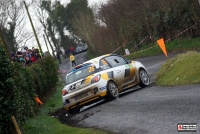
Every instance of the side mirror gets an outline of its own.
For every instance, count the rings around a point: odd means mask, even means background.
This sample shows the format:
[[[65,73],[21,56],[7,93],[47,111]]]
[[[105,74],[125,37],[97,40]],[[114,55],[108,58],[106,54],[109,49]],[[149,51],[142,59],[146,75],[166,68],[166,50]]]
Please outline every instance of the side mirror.
[[[128,60],[128,63],[131,63],[132,61],[133,60]]]

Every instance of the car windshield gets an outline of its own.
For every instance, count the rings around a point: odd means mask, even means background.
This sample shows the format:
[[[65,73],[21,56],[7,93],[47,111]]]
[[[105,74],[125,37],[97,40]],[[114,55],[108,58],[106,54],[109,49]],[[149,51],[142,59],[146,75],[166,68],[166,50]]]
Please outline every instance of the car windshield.
[[[92,66],[87,66],[81,67],[77,69],[72,70],[68,76],[67,76],[66,80],[66,84],[69,84],[81,79],[82,79],[94,73],[96,69],[94,65],[90,65]]]

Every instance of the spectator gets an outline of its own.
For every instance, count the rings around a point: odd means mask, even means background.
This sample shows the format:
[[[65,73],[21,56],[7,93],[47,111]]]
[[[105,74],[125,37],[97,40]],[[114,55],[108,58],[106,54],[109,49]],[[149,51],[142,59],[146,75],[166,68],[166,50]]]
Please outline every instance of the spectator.
[[[65,48],[65,53],[66,57],[69,57],[70,55],[70,49],[68,47],[66,50]]]
[[[71,54],[75,55],[74,54],[74,47],[71,46],[70,49]]]
[[[61,50],[57,48],[55,51],[56,51],[56,55],[59,61],[59,63],[62,63],[61,60],[60,56],[61,52]]]
[[[32,62],[36,61],[36,57],[35,52],[34,54],[32,50],[29,50],[29,52],[31,56],[31,60]]]
[[[12,51],[10,54],[12,62],[16,62],[18,59],[17,55],[15,55]]]
[[[18,57],[18,62],[21,63],[25,63],[25,61],[24,57],[20,57],[19,59]]]
[[[28,56],[25,56],[25,67],[29,66],[32,61],[31,60]]]
[[[73,55],[71,53],[70,56],[70,60],[72,64],[72,68],[73,66],[74,64],[76,67],[75,59]]]
[[[28,51],[28,47],[25,46],[24,49],[26,51]]]
[[[19,59],[23,54],[21,51],[17,51],[16,54],[16,55]]]
[[[37,52],[35,54],[36,56],[36,60],[41,59],[41,55]]]
[[[30,61],[31,59],[30,51],[28,51],[28,49],[25,53],[25,56],[29,57]]]

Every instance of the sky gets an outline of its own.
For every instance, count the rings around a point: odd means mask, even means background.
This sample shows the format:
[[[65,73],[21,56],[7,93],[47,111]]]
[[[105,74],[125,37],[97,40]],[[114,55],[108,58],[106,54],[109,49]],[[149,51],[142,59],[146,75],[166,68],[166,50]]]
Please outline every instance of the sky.
[[[89,7],[90,6],[91,6],[95,4],[104,3],[108,1],[109,0],[88,0]],[[63,3],[69,3],[71,1],[69,0],[60,0],[62,4]]]
[[[88,5],[92,7],[93,5],[98,4],[96,5],[103,3],[105,3],[109,0],[88,0]],[[27,40],[27,45],[29,48],[36,47],[38,46],[36,41],[35,37],[32,37],[28,42]],[[43,52],[46,52],[47,50],[47,46],[46,48],[45,42],[43,38],[44,37],[40,35],[39,37],[38,37],[42,48]],[[35,20],[33,21],[35,29],[37,29],[42,26],[37,22]],[[69,0],[60,0],[61,2],[61,4],[68,3],[71,1]],[[30,11],[32,10],[29,10],[29,11],[31,15],[31,16],[35,14]],[[48,48],[51,50],[49,45],[48,44]],[[31,31],[29,32],[32,32],[32,29],[30,28]],[[33,18],[34,16],[30,18],[34,19]],[[26,25],[30,25],[28,27],[31,25],[29,24]],[[30,23],[29,20],[28,23]]]

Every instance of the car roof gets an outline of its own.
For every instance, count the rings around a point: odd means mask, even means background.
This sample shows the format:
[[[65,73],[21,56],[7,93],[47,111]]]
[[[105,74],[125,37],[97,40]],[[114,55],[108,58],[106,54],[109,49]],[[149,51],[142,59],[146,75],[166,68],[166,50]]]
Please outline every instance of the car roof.
[[[81,67],[80,68],[85,67],[85,66],[89,66],[93,65],[97,68],[99,68],[99,61],[103,58],[110,56],[119,56],[121,55],[113,54],[107,54],[100,56],[89,60],[85,62],[83,62],[83,63],[69,70],[67,74],[69,74],[74,71],[78,69],[79,69],[79,67],[80,65]]]
[[[110,54],[107,54],[100,56],[89,60],[83,63],[83,64],[88,63],[93,63],[91,64],[95,65],[96,68],[99,68],[99,61],[103,58],[109,56],[110,56]]]
[[[99,62],[102,58],[110,56],[118,56],[122,57],[120,55],[116,54],[107,54],[100,56],[92,59],[85,62],[83,63],[91,63],[97,67],[95,68],[99,68]]]

